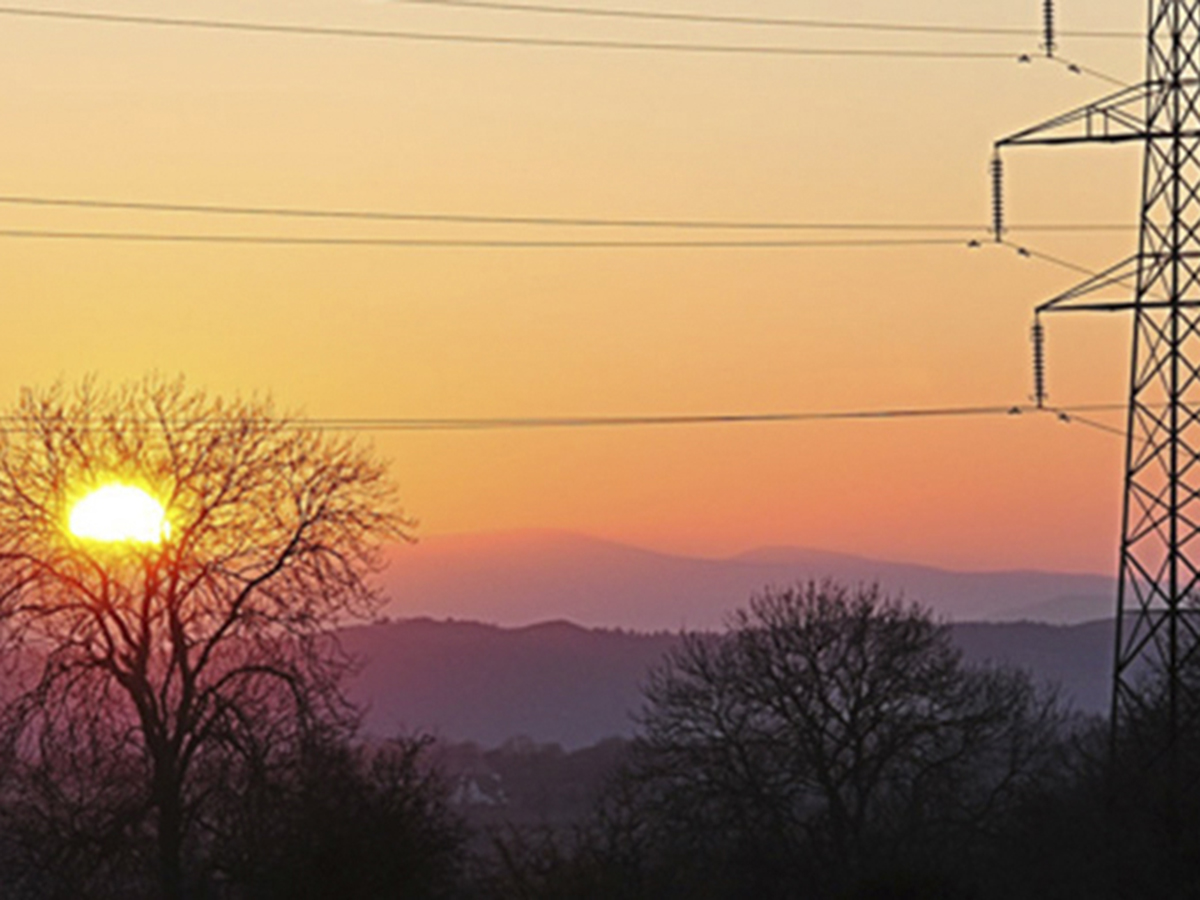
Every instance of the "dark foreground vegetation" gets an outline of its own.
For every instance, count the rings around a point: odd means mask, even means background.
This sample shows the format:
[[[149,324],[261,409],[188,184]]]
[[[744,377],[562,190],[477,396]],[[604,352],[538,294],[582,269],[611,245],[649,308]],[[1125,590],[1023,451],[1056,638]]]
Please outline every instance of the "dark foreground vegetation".
[[[410,534],[382,465],[352,444],[294,426],[261,401],[213,401],[181,384],[152,378],[109,392],[92,384],[25,393],[0,433],[0,899],[5,900],[442,900],[840,900],[902,898],[1165,898],[1200,896],[1200,748],[1193,732],[1163,755],[1160,704],[1149,672],[1147,702],[1111,754],[1105,723],[1073,717],[1021,671],[966,665],[943,624],[870,588],[811,583],[759,595],[720,634],[684,637],[648,678],[637,738],[569,755],[518,743],[495,755],[436,747],[424,739],[366,740],[343,688],[352,664],[331,635],[340,624],[377,614],[380,600],[369,580],[381,544]],[[78,496],[114,484],[136,488],[163,508],[153,538],[86,538],[63,528]],[[585,773],[607,770],[590,792]]]
[[[808,584],[755,597],[721,636],[697,635],[683,640],[648,678],[638,737],[571,754],[519,742],[492,752],[438,746],[426,739],[360,740],[349,721],[282,717],[245,724],[238,740],[207,756],[187,788],[182,887],[187,898],[462,898],[466,900],[819,900],[907,898],[1174,898],[1200,896],[1200,754],[1193,740],[1171,757],[1138,758],[1140,744],[1125,743],[1112,767],[1107,723],[1072,716],[1020,671],[966,666],[945,629],[920,610],[891,601],[874,589]],[[10,732],[0,773],[0,895],[6,898],[154,898],[162,896],[155,807],[131,737],[80,714],[71,730],[44,732],[35,752]],[[1154,732],[1156,712],[1150,707],[1138,729]],[[504,786],[488,786],[500,771]]]

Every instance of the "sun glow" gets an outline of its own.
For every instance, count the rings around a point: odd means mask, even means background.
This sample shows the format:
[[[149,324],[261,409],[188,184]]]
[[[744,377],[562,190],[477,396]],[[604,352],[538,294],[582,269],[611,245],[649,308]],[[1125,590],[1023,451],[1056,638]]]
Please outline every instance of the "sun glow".
[[[70,513],[68,525],[70,532],[77,537],[93,541],[153,544],[159,543],[169,535],[169,525],[162,505],[147,492],[135,486],[120,484],[110,484],[92,491],[77,502]]]

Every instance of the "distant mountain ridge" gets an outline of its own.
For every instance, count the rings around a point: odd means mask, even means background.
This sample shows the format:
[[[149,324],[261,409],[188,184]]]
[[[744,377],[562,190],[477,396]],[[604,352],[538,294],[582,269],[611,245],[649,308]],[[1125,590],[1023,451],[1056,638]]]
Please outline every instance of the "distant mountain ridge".
[[[412,546],[398,547],[380,581],[393,616],[451,617],[513,626],[562,618],[588,626],[633,628],[644,631],[719,628],[725,617],[763,587],[826,578],[852,583],[878,582],[887,590],[932,609],[937,615],[959,621],[1012,621],[1024,619],[1067,625],[1113,615],[1115,580],[1103,575],[1030,571],[959,572],[908,563],[883,562],[849,554],[789,547],[762,548],[721,560],[667,554],[565,532],[521,531],[506,533],[432,537]]]
[[[504,628],[472,622],[418,619],[347,628],[341,634],[342,645],[365,662],[350,685],[352,698],[368,707],[364,724],[368,732],[384,736],[403,731],[428,731],[451,741],[473,741],[492,748],[519,734],[576,749],[610,737],[632,734],[646,675],[678,639],[677,635],[587,629],[562,620],[518,628]],[[1084,712],[1103,712],[1107,706],[1112,656],[1113,622],[1103,621],[1071,626],[1024,623],[960,623],[953,626],[953,636],[968,661],[1006,663],[1029,670],[1037,679],[1059,685],[1063,698]]]
[[[514,629],[463,621],[436,621],[426,618],[344,629],[339,636],[345,649],[365,662],[362,671],[351,681],[351,698],[367,707],[366,730],[384,736],[403,730],[429,731],[453,741],[469,740],[493,747],[517,735],[576,748],[631,731],[633,714],[640,704],[640,688],[648,671],[679,638],[675,635],[592,630],[559,620]]]

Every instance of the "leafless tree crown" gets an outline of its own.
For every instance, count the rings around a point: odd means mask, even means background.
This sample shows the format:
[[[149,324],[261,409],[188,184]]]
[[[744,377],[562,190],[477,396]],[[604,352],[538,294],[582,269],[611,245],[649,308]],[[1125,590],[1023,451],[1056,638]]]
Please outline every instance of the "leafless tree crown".
[[[144,770],[144,807],[156,815],[165,896],[179,895],[181,845],[201,800],[189,784],[207,753],[257,753],[255,742],[284,740],[305,722],[334,721],[349,714],[337,684],[347,664],[327,632],[332,626],[376,611],[379,600],[368,581],[383,542],[407,536],[410,523],[402,515],[383,465],[353,443],[297,426],[261,400],[216,400],[176,382],[153,378],[111,390],[94,385],[25,392],[0,431],[0,637],[8,663],[7,746],[28,764],[62,762],[81,735],[119,755],[123,751]],[[162,502],[170,533],[161,543],[111,545],[70,536],[67,525],[71,505],[90,490],[114,482],[137,485]]]

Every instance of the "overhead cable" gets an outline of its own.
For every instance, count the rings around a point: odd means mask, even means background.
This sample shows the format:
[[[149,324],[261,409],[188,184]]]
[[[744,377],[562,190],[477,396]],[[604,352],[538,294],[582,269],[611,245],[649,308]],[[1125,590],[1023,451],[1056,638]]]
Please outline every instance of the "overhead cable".
[[[1113,76],[1094,68],[1065,58],[1060,55],[1055,55],[1048,58],[1053,62],[1063,66],[1069,71],[1075,74],[1087,75],[1117,87],[1124,88],[1133,87],[1130,82]]]
[[[902,408],[873,410],[694,415],[561,417],[387,419],[309,419],[304,424],[331,430],[409,431],[459,431],[681,426],[771,424],[815,422],[941,419],[1013,416],[1043,412],[1030,404],[929,408]],[[1058,411],[1069,413],[1119,411],[1125,408],[1119,404],[1088,404]]]
[[[52,208],[74,208],[95,210],[233,216],[455,224],[696,230],[808,231],[951,232],[975,233],[985,229],[978,224],[961,223],[865,222],[805,222],[782,220],[695,219],[492,214],[262,206],[21,195],[0,195],[0,205]],[[1006,230],[1029,232],[1082,232],[1127,231],[1136,226],[1102,223],[1036,223],[1028,225],[1007,226]]]
[[[1043,33],[1037,29],[1014,27],[875,22],[692,12],[686,11],[662,11],[571,5],[556,5],[528,2],[504,2],[500,0],[403,0],[411,4],[509,12],[670,22],[768,27],[782,27],[821,30],[845,30],[875,32],[986,36],[1035,37]],[[1058,35],[1080,38],[1126,39],[1143,39],[1144,35],[1136,32],[1091,30],[1087,31],[1059,31]]]
[[[522,46],[555,48],[814,57],[875,58],[957,60],[1015,59],[1017,53],[997,51],[950,51],[923,49],[798,47],[778,45],[728,44],[620,40],[616,39],[563,38],[545,36],[450,33],[246,21],[38,8],[0,5],[0,15],[66,21],[299,36],[439,43]]]
[[[1022,244],[1018,244],[1005,240],[999,242],[1009,247],[1022,256],[1040,260],[1070,271],[1093,277],[1099,274],[1093,269],[1070,261],[1029,247]]]
[[[424,248],[571,249],[652,249],[853,248],[939,246],[962,246],[962,239],[952,238],[791,240],[787,239],[719,240],[574,240],[353,237],[164,232],[75,231],[35,229],[0,229],[0,239],[125,242],[140,243],[361,247]]]
[[[669,415],[465,417],[461,418],[357,417],[300,417],[283,422],[285,427],[332,431],[427,432],[664,427],[772,424],[815,422],[913,420],[1019,416],[1049,411],[1077,418],[1080,413],[1123,411],[1125,406],[1114,403],[1096,403],[1049,410],[1030,405],[1001,405],[901,408],[842,411],[800,411],[765,413],[674,414]],[[20,432],[24,430],[21,416],[0,416],[0,432]],[[139,419],[115,423],[157,426],[205,424],[192,421],[180,422]],[[89,427],[87,422],[66,422],[77,427]],[[106,422],[100,427],[108,427],[114,423]]]
[[[1076,423],[1123,438],[1128,438],[1128,433],[1123,429],[1066,411],[1060,411],[1059,419],[1067,424]]]

